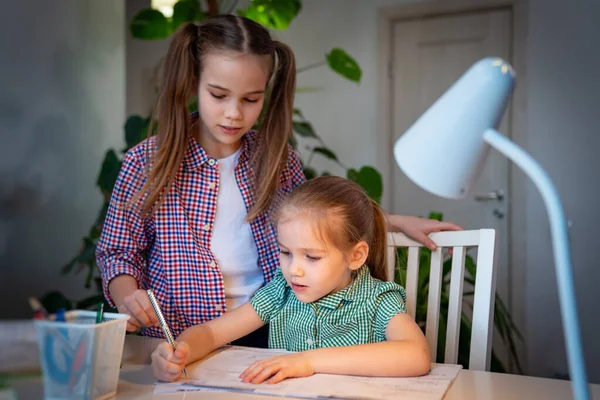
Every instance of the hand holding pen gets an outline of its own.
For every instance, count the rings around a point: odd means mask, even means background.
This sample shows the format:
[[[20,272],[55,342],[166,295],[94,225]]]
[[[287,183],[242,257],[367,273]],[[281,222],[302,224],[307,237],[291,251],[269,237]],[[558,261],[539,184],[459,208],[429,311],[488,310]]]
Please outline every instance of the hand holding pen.
[[[181,349],[179,349],[162,313],[161,309],[155,296],[152,290],[147,290],[147,294],[158,319],[159,323],[163,330],[165,336],[171,348],[170,350],[166,346],[162,346],[165,350],[169,350],[172,354],[168,354],[164,357],[165,361],[184,366],[181,370],[184,376],[188,376],[184,367],[186,358],[189,353],[189,348],[184,343]]]

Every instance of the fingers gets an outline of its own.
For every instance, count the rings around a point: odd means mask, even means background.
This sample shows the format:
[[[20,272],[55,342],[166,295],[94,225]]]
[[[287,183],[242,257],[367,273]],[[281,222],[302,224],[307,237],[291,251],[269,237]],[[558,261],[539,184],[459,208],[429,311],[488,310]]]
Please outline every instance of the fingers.
[[[261,383],[279,371],[280,367],[266,360],[267,361],[260,361],[253,364],[243,372],[240,376],[243,382],[256,384]]]
[[[134,332],[136,331],[141,327],[137,324],[137,320],[130,318],[127,322],[126,331],[129,332]]]
[[[417,230],[411,232],[410,237],[416,241],[421,243],[425,246],[431,250],[436,250],[437,246],[433,240],[427,236],[424,232]]]
[[[464,228],[454,223],[450,222],[439,222],[439,223],[436,227],[436,231],[457,231],[464,230]]]
[[[154,376],[161,381],[170,382],[177,380],[181,376],[184,365],[183,359],[176,357],[170,344],[166,342],[163,342],[156,348],[151,357],[152,361],[152,367]],[[183,348],[182,352],[187,352],[189,349],[185,343],[179,343]]]
[[[269,384],[274,384],[278,383],[282,381],[288,377],[284,370],[281,370],[278,372],[271,378],[266,382]]]
[[[173,356],[172,361],[174,362],[183,364],[185,367],[189,353],[189,348],[188,344],[184,342],[181,342],[176,344],[176,350],[173,352]]]
[[[158,319],[145,291],[141,290],[136,290],[133,294],[125,297],[123,301],[123,311],[131,316],[130,321],[129,320],[131,329],[136,326],[141,327],[158,326]]]

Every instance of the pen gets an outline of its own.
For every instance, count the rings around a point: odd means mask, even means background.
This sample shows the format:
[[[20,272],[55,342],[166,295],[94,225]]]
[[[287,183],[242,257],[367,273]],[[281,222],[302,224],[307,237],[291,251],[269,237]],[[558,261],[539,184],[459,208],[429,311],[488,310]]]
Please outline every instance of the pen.
[[[159,305],[157,300],[152,290],[147,290],[147,294],[152,305],[158,318],[160,324],[163,330],[165,336],[167,340],[171,345],[174,351],[176,348],[176,344],[171,332],[167,325]],[[186,369],[184,367],[182,371],[185,377],[187,377]]]
[[[36,297],[30,297],[29,299],[29,303],[31,308],[34,313],[34,319],[41,320],[47,319],[48,315],[48,313]]]
[[[96,320],[96,322],[97,324],[102,322],[103,320],[103,302],[99,302],[97,305]]]
[[[66,312],[65,308],[59,308],[56,312],[56,321],[59,322],[66,322],[66,318],[65,313]]]

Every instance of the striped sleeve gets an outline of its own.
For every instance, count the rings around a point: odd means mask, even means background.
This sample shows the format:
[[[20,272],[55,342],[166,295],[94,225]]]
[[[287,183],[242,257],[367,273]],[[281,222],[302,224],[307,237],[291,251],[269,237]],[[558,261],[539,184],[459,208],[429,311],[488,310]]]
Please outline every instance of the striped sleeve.
[[[114,188],[104,224],[102,229],[102,233],[96,248],[96,261],[101,273],[104,295],[111,305],[115,306],[114,301],[111,296],[108,289],[110,281],[119,275],[126,274],[135,278],[139,285],[143,280],[145,261],[142,254],[147,245],[147,240],[144,230],[142,218],[126,206],[127,202],[133,197],[143,182],[143,166],[138,162],[132,149],[126,154]]]
[[[250,301],[250,303],[253,307],[263,322],[268,323],[279,313],[285,303],[288,292],[287,287],[287,283],[280,269],[278,267],[272,280],[256,292]]]
[[[402,313],[406,313],[406,296],[404,288],[392,282],[386,282],[381,284],[382,290],[376,298],[376,307],[377,309],[375,319],[375,334],[378,339],[382,341],[386,339],[386,328],[391,319],[396,315]]]

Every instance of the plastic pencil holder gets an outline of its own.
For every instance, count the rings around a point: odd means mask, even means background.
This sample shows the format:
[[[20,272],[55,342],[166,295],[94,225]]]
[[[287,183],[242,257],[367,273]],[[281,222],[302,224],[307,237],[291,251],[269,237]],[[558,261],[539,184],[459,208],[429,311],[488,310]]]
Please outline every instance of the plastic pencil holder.
[[[115,396],[118,383],[128,315],[113,313],[105,313],[101,323],[96,323],[96,313],[91,311],[76,310],[65,313],[65,321],[35,320],[44,384],[44,394],[46,399],[106,399]]]

